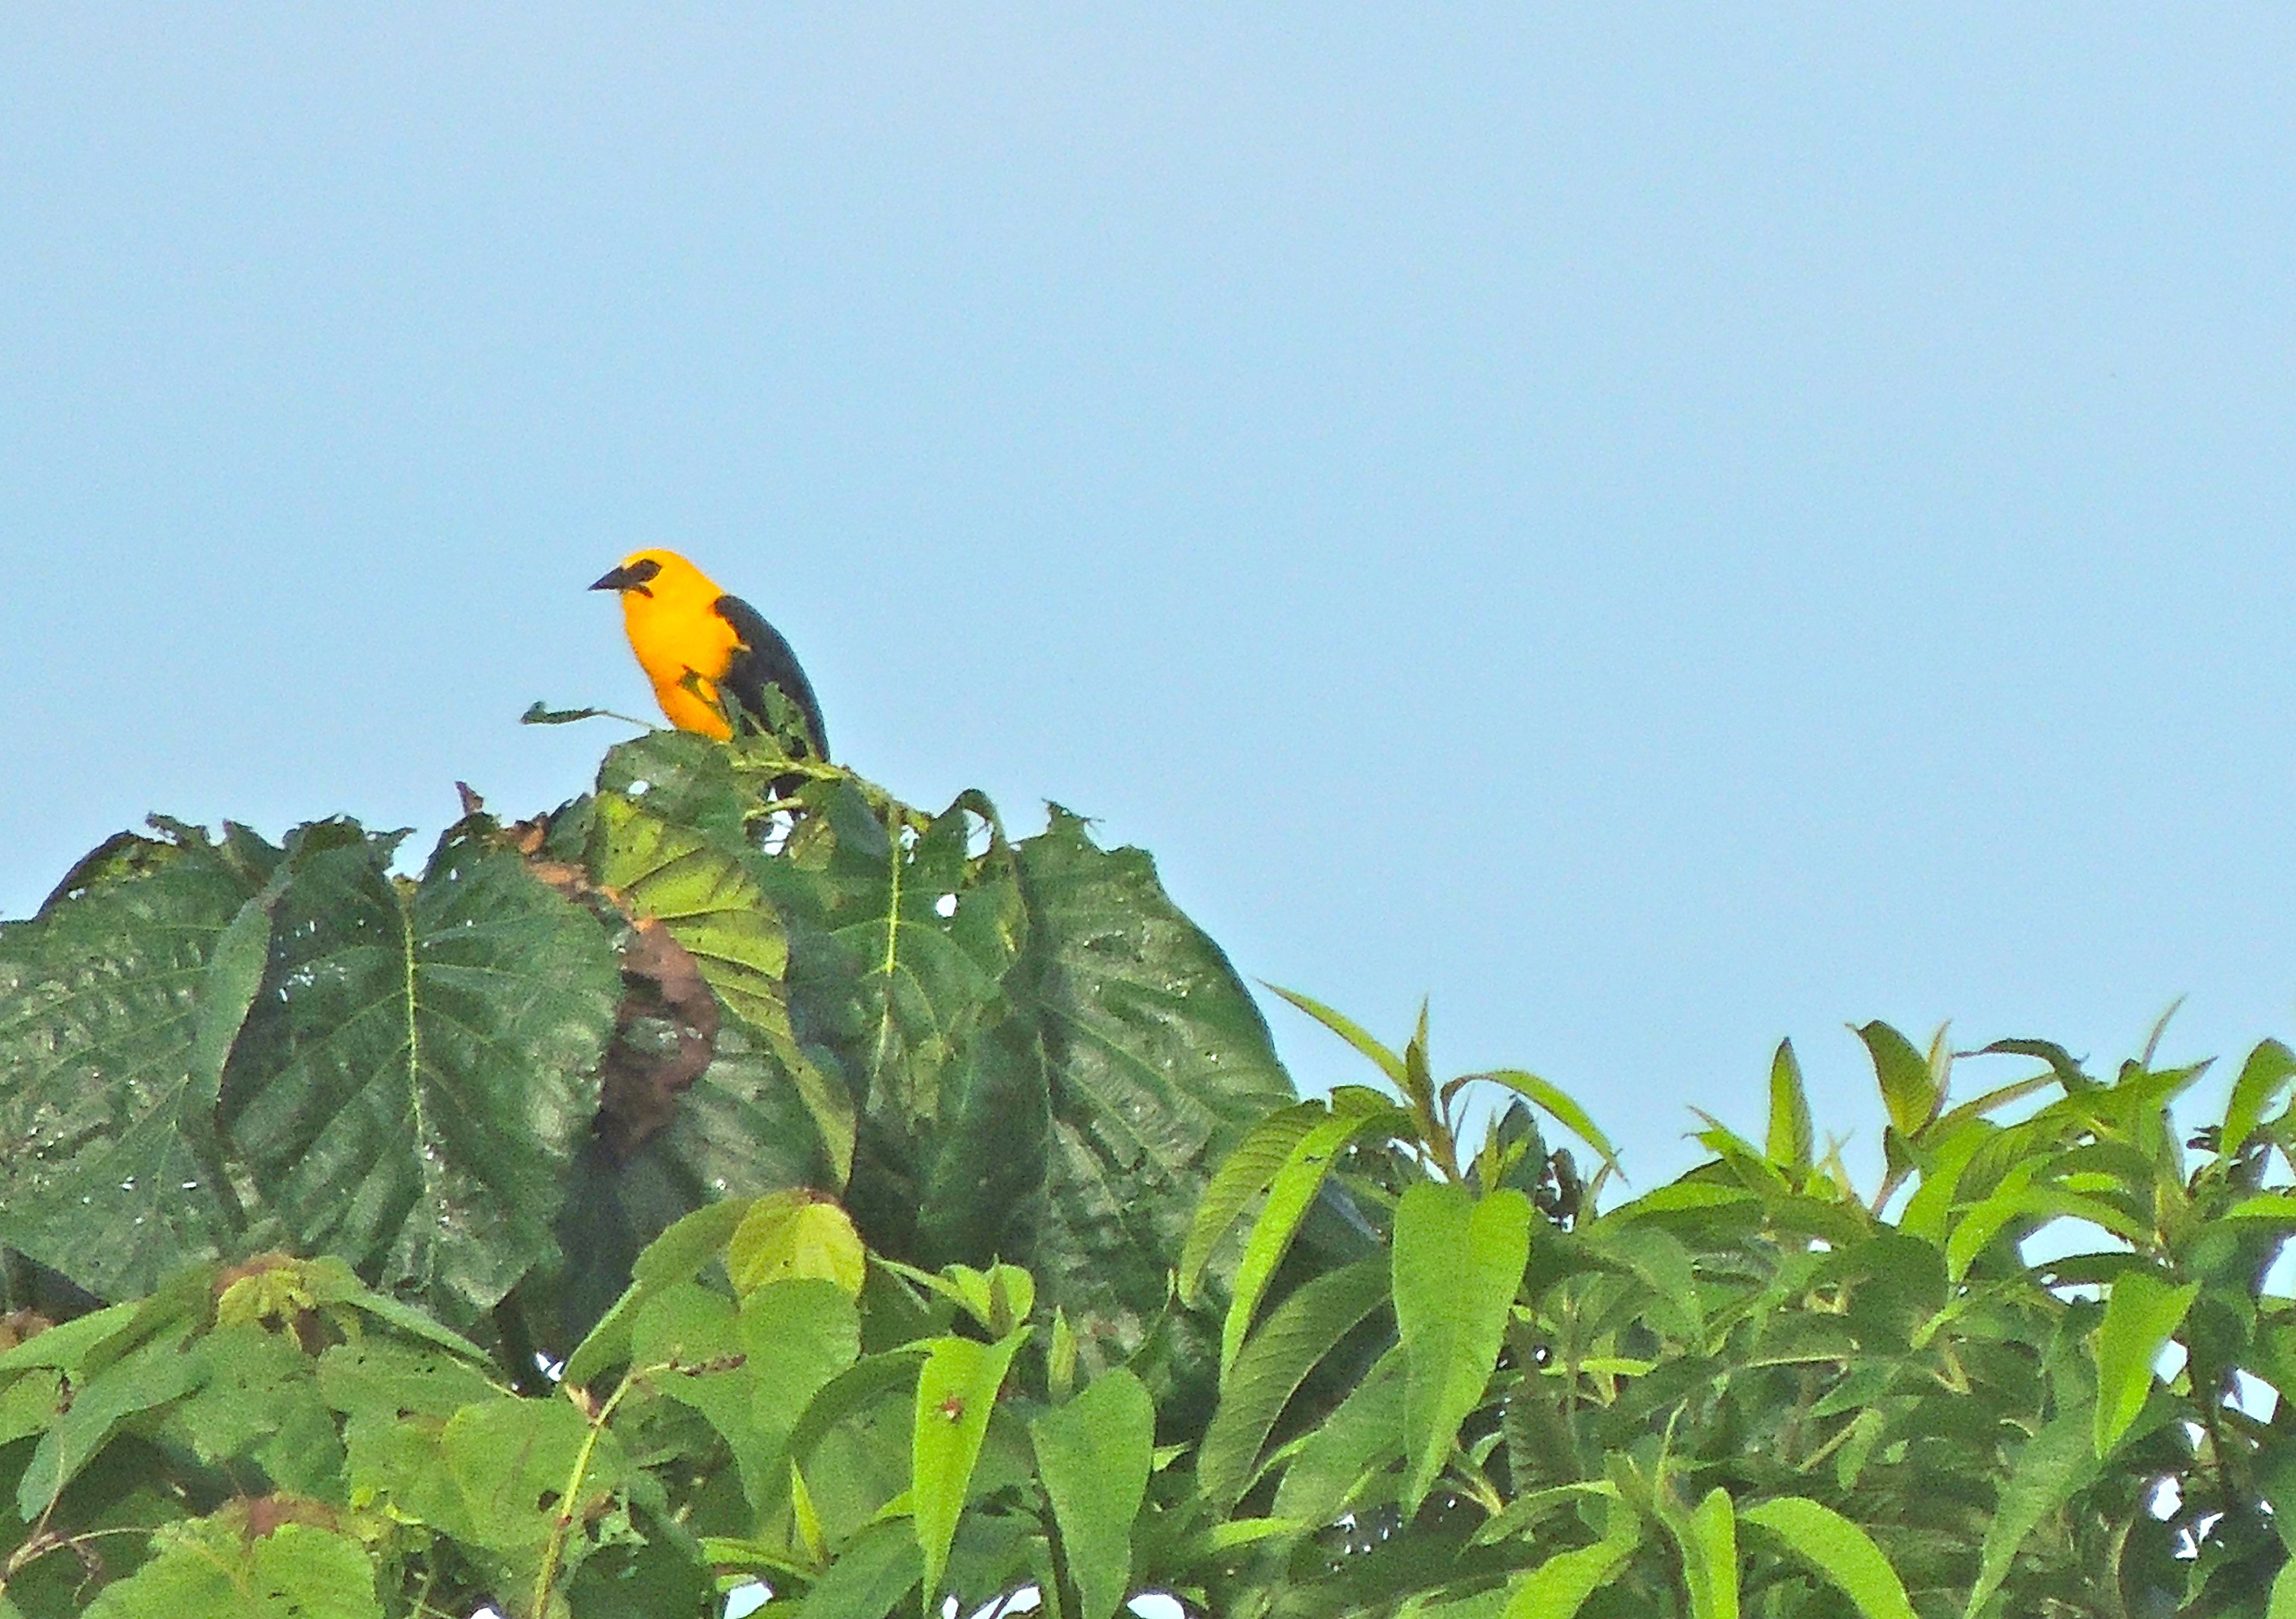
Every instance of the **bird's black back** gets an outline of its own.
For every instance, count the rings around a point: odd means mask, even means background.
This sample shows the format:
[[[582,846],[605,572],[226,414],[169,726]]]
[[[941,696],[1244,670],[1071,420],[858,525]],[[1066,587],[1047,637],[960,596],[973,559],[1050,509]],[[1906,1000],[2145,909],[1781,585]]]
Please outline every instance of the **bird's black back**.
[[[823,716],[816,696],[789,643],[754,608],[729,593],[718,598],[714,609],[734,627],[741,642],[718,683],[739,718],[745,715],[758,728],[771,729],[763,693],[766,685],[776,686],[803,715],[813,756],[825,761],[830,757]]]

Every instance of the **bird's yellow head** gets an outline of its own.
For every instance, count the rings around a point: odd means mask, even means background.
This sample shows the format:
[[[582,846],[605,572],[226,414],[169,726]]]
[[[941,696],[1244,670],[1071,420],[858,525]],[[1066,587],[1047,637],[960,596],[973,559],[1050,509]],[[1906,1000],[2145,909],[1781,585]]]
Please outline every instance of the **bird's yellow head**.
[[[701,571],[680,554],[663,549],[648,549],[635,552],[589,587],[594,590],[611,590],[619,593],[627,609],[636,608],[635,597],[665,604],[714,601],[722,593]]]

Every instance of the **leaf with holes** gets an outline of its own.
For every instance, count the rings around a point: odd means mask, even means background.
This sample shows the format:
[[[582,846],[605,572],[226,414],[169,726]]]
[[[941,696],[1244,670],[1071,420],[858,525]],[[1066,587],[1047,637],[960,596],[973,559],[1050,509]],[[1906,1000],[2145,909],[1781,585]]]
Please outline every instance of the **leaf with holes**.
[[[1170,1274],[1185,1247],[1195,1205],[1217,1165],[1269,1112],[1298,1100],[1255,1003],[1222,950],[1172,904],[1144,850],[1097,848],[1079,818],[1056,809],[1046,831],[1016,846],[1032,937],[1022,995],[1042,1036],[1052,1115],[1045,1225],[1029,1263],[1049,1302],[1062,1305],[1077,1329],[1087,1366],[1095,1370],[1130,1351],[1164,1304]]]
[[[261,981],[271,923],[261,874],[193,834],[182,831],[172,840],[106,844],[115,855],[30,920],[0,928],[0,1230],[7,1243],[109,1297],[146,1291],[179,1265],[226,1251],[246,1218],[218,1160],[214,1118],[224,1065]]]
[[[596,1108],[595,1062],[611,1021],[619,979],[607,936],[594,919],[533,878],[521,859],[469,827],[448,833],[419,883],[390,874],[394,838],[361,838],[290,849],[293,869],[277,904],[266,985],[224,1079],[221,1123],[299,1253],[340,1255],[383,1292],[422,1291],[447,1320],[466,1321],[500,1299],[522,1274],[554,1251],[550,1231],[566,1168]]]

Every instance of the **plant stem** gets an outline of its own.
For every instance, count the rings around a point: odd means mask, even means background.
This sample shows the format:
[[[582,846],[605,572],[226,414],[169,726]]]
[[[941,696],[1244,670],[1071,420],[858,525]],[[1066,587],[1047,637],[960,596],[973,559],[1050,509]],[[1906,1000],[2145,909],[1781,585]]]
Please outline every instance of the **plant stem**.
[[[601,1434],[621,1401],[642,1379],[672,1369],[674,1362],[663,1362],[651,1367],[630,1369],[607,1400],[588,1418],[585,1435],[557,1504],[558,1509],[537,1575],[530,1607],[532,1619],[544,1619],[564,1549],[567,1533],[577,1518],[578,1500]],[[567,1390],[570,1400],[577,1391]]]

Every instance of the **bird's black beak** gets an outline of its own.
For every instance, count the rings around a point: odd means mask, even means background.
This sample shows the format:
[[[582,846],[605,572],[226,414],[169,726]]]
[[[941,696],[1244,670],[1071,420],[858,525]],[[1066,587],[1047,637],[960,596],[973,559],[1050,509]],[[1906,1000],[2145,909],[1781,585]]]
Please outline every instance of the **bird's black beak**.
[[[603,576],[587,588],[594,591],[610,590],[619,592],[631,587],[633,584],[627,568],[618,567]]]

